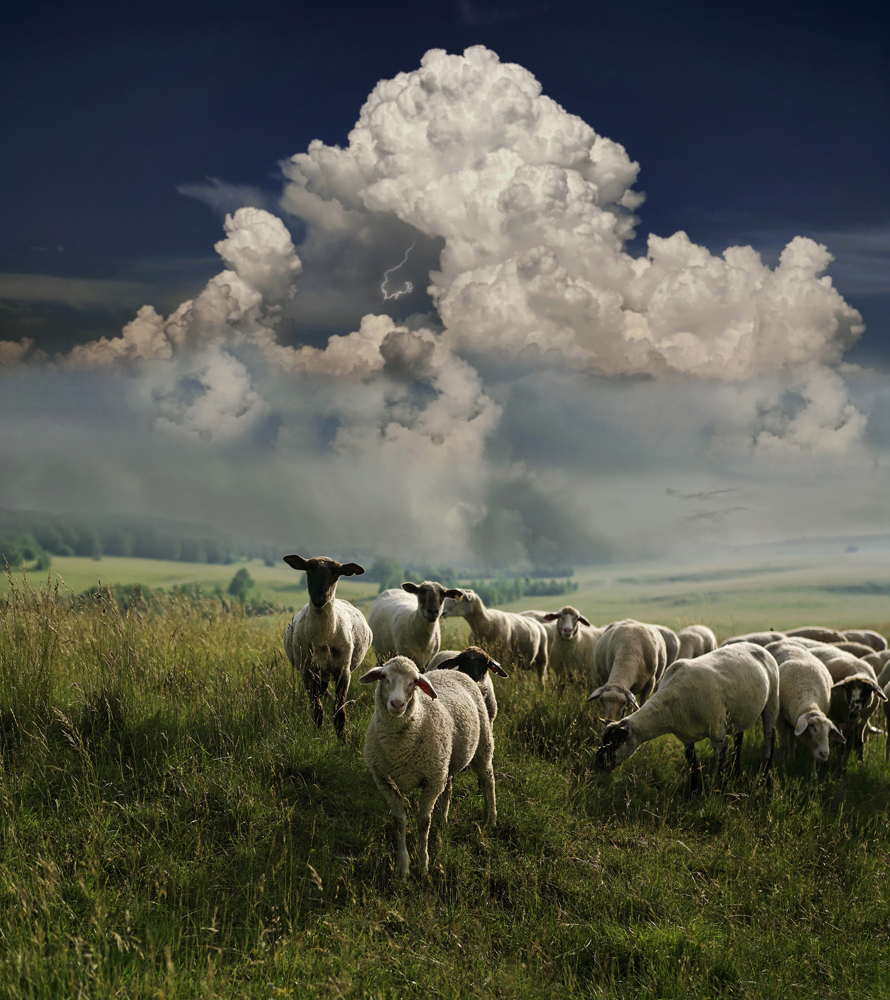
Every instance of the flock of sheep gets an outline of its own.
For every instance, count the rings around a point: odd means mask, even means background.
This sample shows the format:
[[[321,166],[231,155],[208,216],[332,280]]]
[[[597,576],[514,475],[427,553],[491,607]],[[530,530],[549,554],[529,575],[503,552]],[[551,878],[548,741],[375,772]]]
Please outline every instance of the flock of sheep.
[[[487,825],[496,823],[495,785],[492,764],[497,703],[490,673],[507,676],[499,661],[536,672],[542,686],[552,674],[560,694],[567,684],[596,684],[587,701],[598,701],[604,726],[594,761],[599,770],[612,770],[650,740],[670,732],[684,743],[693,794],[702,787],[694,743],[707,737],[714,749],[718,780],[724,764],[727,735],[734,736],[734,765],[739,768],[742,734],[761,719],[764,738],[764,766],[768,777],[777,730],[785,762],[799,741],[811,754],[814,763],[827,761],[832,741],[862,757],[865,738],[879,732],[868,721],[880,702],[888,718],[885,760],[890,756],[890,653],[886,639],[876,632],[811,627],[734,636],[718,647],[714,633],[704,625],[692,625],[680,631],[627,619],[598,629],[570,605],[552,613],[531,610],[516,614],[487,608],[474,591],[427,581],[381,592],[366,618],[351,603],[335,598],[339,577],[363,574],[363,567],[327,558],[283,557],[292,568],[306,572],[309,601],[287,626],[283,642],[288,657],[303,679],[317,727],[323,722],[322,697],[331,681],[335,686],[334,727],[342,739],[349,682],[373,643],[379,665],[358,678],[361,683],[376,684],[374,711],[366,733],[364,756],[374,780],[396,820],[398,833],[397,873],[409,874],[404,795],[418,787],[418,865],[424,873],[428,866],[428,832],[434,807],[447,821],[453,776],[468,766],[476,773],[484,799]],[[476,644],[462,651],[440,650],[442,617],[464,617]]]

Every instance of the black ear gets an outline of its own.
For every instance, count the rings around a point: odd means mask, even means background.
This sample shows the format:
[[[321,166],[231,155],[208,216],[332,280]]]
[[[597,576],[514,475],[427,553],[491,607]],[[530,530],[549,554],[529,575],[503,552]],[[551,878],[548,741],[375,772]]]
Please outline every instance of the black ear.
[[[490,660],[487,665],[490,670],[496,674],[502,677],[507,677],[508,675],[498,662],[493,660]]]
[[[283,560],[293,569],[301,571],[305,571],[308,566],[308,562],[302,557],[295,554],[283,556]]]
[[[460,589],[453,588],[445,590],[445,596],[454,600],[462,600],[464,597],[464,591]]]
[[[364,568],[356,563],[347,563],[341,565],[340,574],[344,576],[348,576],[363,575],[365,572]]]
[[[547,613],[542,616],[544,621],[553,621],[557,620],[560,616],[556,613]]]
[[[438,664],[435,669],[454,669],[460,666],[460,661],[458,657],[454,657]]]
[[[587,627],[591,627],[591,623],[584,617],[583,616],[579,616],[578,621],[582,624]]]
[[[407,592],[415,595],[419,593],[419,589],[417,585],[413,583],[409,582],[404,582],[401,586],[403,590]]]

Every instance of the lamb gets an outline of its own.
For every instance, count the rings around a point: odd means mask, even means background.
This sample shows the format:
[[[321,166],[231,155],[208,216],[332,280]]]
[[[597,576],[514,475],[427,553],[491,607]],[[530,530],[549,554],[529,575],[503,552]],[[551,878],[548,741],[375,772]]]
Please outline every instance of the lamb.
[[[832,677],[824,663],[799,646],[797,656],[791,655],[778,663],[780,710],[777,727],[784,762],[788,763],[792,750],[792,732],[812,754],[814,771],[817,762],[826,762],[830,753],[829,740],[845,744],[845,736],[827,716],[831,699]]]
[[[779,713],[779,674],[775,659],[761,646],[751,643],[737,643],[713,651],[697,658],[678,660],[667,669],[659,687],[643,706],[622,720],[605,726],[595,758],[596,769],[611,771],[630,756],[645,742],[667,733],[677,736],[684,744],[690,769],[690,794],[701,792],[701,778],[694,745],[699,739],[709,738],[715,751],[717,775],[721,774],[725,756],[727,732],[735,735],[735,771],[740,770],[741,734],[761,718],[764,736],[764,762],[768,780],[773,754],[775,724]]]
[[[678,637],[680,645],[678,658],[685,659],[698,657],[717,648],[717,642],[715,634],[710,628],[704,625],[696,624],[685,627],[678,633]]]
[[[494,741],[484,701],[476,682],[459,670],[434,670],[422,675],[411,658],[398,656],[360,677],[360,683],[377,683],[374,712],[368,725],[363,754],[375,782],[397,822],[397,873],[404,879],[409,873],[404,796],[416,787],[422,789],[417,811],[418,833],[418,861],[421,873],[428,872],[428,837],[432,810],[439,801],[443,825],[447,822],[452,790],[453,776],[469,765],[475,771],[485,803],[486,822],[493,829],[496,824],[495,780],[492,764]]]
[[[418,585],[410,582],[402,583],[402,589],[384,590],[373,602],[368,618],[374,637],[374,649],[381,660],[396,655],[409,656],[420,669],[438,652],[441,644],[440,619],[445,598],[461,598],[464,592],[458,589],[447,589],[438,582],[426,581]]]
[[[555,637],[549,649],[549,671],[555,674],[558,679],[558,693],[561,693],[565,684],[579,675],[589,682],[593,680],[594,649],[606,629],[594,627],[575,607],[565,606],[557,612],[544,613],[545,624],[553,624],[555,628]]]
[[[588,701],[597,700],[601,703],[602,718],[606,723],[621,718],[628,705],[638,709],[653,692],[666,668],[667,653],[662,632],[655,626],[637,622],[631,618],[609,624],[596,645],[594,653],[594,681],[600,685],[588,697]]]
[[[850,641],[862,643],[871,647],[873,651],[880,652],[888,649],[888,645],[887,639],[879,633],[873,630],[864,629],[862,630],[843,630],[842,634]]]
[[[486,608],[482,600],[472,589],[462,591],[462,599],[449,597],[444,603],[442,617],[464,617],[467,621],[473,638],[477,644],[484,645],[500,662],[511,661],[524,669],[536,669],[541,685],[546,684],[548,667],[548,636],[543,624],[529,616]]]
[[[339,577],[364,574],[364,568],[355,563],[342,564],[328,557],[304,558],[296,554],[283,556],[284,561],[294,569],[306,572],[309,601],[291,620],[284,635],[285,652],[295,670],[299,670],[309,698],[315,725],[321,727],[324,716],[322,697],[332,679],[335,683],[335,709],[333,721],[338,738],[343,739],[346,720],[345,705],[352,672],[361,664],[371,644],[372,632],[362,613],[350,603],[335,597]]]
[[[508,676],[499,663],[478,647],[470,646],[461,652],[452,650],[439,651],[426,666],[425,673],[435,669],[457,669],[469,676],[478,684],[485,703],[489,719],[493,725],[498,709],[494,686],[489,674],[489,670],[504,678]]]

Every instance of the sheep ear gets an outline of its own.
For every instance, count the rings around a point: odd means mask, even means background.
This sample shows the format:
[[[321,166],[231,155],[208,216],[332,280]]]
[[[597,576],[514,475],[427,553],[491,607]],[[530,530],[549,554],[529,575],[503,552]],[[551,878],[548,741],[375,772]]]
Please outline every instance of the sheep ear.
[[[547,613],[542,616],[543,621],[556,621],[559,617],[559,613]]]
[[[464,596],[464,592],[459,589],[453,588],[445,591],[445,597],[447,597],[457,601],[463,600]]]
[[[587,627],[592,627],[590,622],[584,617],[583,616],[579,616],[578,621],[582,624]]]
[[[417,585],[413,583],[409,582],[404,582],[401,586],[403,590],[407,592],[415,595],[419,593],[419,589]]]
[[[888,700],[887,696],[884,692],[875,682],[873,686],[875,692],[880,700],[887,702]]]
[[[299,571],[305,571],[308,567],[308,562],[302,557],[295,554],[283,556],[283,560],[292,568]]]
[[[508,675],[497,661],[489,660],[488,665],[489,669],[496,674],[502,677],[507,677]]]
[[[454,657],[450,659],[442,662],[437,665],[434,669],[456,669],[459,665],[459,657]]]
[[[639,704],[637,700],[633,694],[630,690],[625,689],[625,692],[627,700],[635,709],[639,709]]]
[[[834,741],[842,744],[846,743],[845,737],[835,725],[836,724],[830,722],[829,738]]]
[[[347,576],[363,575],[365,571],[363,567],[356,563],[349,563],[341,565],[340,569],[340,575]]]
[[[432,699],[437,699],[437,694],[433,687],[427,679],[421,675],[415,680],[416,687],[419,688]]]
[[[359,678],[359,682],[365,684],[373,683],[384,677],[384,673],[382,667],[375,667]]]
[[[809,723],[809,718],[803,714],[798,718],[794,732],[794,737],[799,737],[806,729]]]
[[[601,696],[603,688],[599,687],[588,696],[587,701],[598,700]]]

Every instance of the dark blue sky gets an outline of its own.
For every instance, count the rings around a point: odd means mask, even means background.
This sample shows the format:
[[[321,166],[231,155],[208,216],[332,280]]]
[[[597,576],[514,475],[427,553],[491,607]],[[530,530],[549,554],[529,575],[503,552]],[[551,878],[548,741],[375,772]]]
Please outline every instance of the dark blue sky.
[[[649,232],[667,235],[681,228],[716,253],[735,241],[754,244],[770,261],[796,233],[827,242],[838,260],[829,272],[848,301],[862,312],[870,329],[850,360],[876,361],[890,352],[890,198],[890,19],[887,4],[662,3],[468,2],[439,4],[377,3],[355,5],[111,3],[6,5],[2,34],[3,120],[0,267],[3,276],[0,339],[30,334],[50,350],[115,331],[131,317],[145,286],[153,288],[158,306],[172,308],[183,294],[193,294],[219,266],[212,250],[221,222],[205,205],[178,192],[177,187],[211,178],[265,189],[273,200],[280,190],[276,164],[317,138],[342,145],[376,81],[414,68],[429,47],[456,52],[479,42],[535,73],[547,94],[624,147],[642,167],[637,187],[646,192],[636,250],[642,251]],[[33,290],[16,298],[20,274],[122,281],[106,303],[41,301]]]

